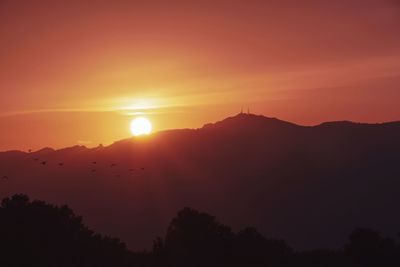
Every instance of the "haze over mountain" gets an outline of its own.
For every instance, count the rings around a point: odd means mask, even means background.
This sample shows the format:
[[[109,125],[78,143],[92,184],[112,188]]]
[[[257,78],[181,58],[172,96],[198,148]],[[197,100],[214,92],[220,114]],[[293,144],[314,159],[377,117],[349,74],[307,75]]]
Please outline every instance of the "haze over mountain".
[[[84,217],[85,223],[95,230],[122,238],[132,249],[149,247],[154,233],[164,234],[170,218],[182,207],[187,206],[206,211],[237,228],[248,224],[257,227],[265,236],[284,238],[297,249],[341,246],[347,234],[357,226],[378,229],[388,234],[394,234],[400,226],[400,215],[398,211],[400,180],[400,121],[378,124],[367,124],[348,122],[330,122],[311,127],[298,125],[272,118],[248,114],[239,114],[216,123],[206,125],[200,129],[188,129],[163,131],[144,138],[132,138],[116,142],[109,146],[90,149],[80,146],[56,150],[47,148],[31,153],[12,151],[0,153],[0,189],[1,197],[22,193],[57,204],[67,204]]]

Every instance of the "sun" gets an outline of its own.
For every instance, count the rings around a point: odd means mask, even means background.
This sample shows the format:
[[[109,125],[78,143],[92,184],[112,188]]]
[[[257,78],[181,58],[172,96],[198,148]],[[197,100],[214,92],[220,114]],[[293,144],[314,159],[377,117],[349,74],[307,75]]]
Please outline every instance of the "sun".
[[[148,119],[144,117],[139,117],[134,119],[133,119],[130,125],[130,128],[131,132],[134,136],[147,135],[151,133],[152,129],[152,125],[149,119]]]

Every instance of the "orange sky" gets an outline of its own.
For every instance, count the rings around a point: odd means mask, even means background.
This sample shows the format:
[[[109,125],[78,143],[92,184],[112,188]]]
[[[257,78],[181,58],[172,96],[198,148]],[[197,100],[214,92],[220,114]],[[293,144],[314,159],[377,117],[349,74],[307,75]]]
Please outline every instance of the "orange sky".
[[[154,131],[172,128],[197,127],[239,112],[242,106],[256,113],[304,124],[312,124],[332,120],[349,120],[371,122],[400,120],[400,0],[360,0],[332,1],[328,0],[200,1],[130,1],[74,0],[44,1],[0,0],[0,127],[0,150],[39,148],[45,146],[59,147],[81,144],[94,146],[130,136],[129,123],[136,112],[144,112],[153,122]]]

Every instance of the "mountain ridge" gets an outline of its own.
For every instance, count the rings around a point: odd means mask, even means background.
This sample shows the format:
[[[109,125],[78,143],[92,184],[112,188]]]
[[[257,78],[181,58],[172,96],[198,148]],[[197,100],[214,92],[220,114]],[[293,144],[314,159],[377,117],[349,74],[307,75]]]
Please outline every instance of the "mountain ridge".
[[[229,129],[243,130],[243,126],[248,127],[246,128],[259,126],[270,127],[290,127],[294,128],[296,127],[306,129],[315,128],[338,127],[365,127],[396,126],[400,127],[400,121],[394,121],[371,123],[357,122],[345,120],[341,121],[327,121],[319,124],[308,126],[285,121],[274,117],[270,117],[248,113],[239,113],[235,115],[212,123],[207,123],[199,128],[186,128],[170,129],[156,132],[146,137],[130,137],[115,141],[108,146],[87,147],[83,145],[74,145],[56,149],[49,147],[45,147],[35,151],[29,152],[17,150],[0,151],[0,153],[15,153],[19,152],[26,153],[47,153],[65,151],[76,149],[77,150],[82,150],[86,149],[89,150],[101,148],[106,148],[118,144],[126,142],[139,141],[141,142],[145,139],[150,139],[155,136],[161,136],[178,133],[182,133],[195,132],[201,130],[206,130],[226,128]]]
[[[0,153],[0,177],[8,177],[1,180],[0,194],[4,196],[22,193],[57,204],[67,204],[83,216],[89,226],[98,231],[125,239],[130,247],[140,249],[151,246],[150,233],[163,234],[169,218],[185,205],[214,214],[237,229],[244,225],[253,225],[267,236],[283,238],[297,248],[334,247],[345,242],[338,237],[345,237],[354,227],[363,227],[381,230],[388,236],[397,233],[400,222],[396,203],[400,203],[400,153],[400,123],[370,124],[360,124],[341,122],[319,126],[299,126],[274,119],[243,114],[204,128],[165,131],[141,138],[131,138],[118,141],[107,147],[88,148],[80,146],[57,150],[47,149],[37,152],[28,153],[24,152]]]

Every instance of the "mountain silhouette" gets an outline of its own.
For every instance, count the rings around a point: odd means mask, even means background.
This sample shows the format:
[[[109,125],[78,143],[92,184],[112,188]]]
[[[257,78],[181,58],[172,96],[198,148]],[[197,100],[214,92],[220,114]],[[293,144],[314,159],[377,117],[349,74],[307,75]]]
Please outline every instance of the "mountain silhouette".
[[[29,153],[14,151],[0,153],[0,176],[6,175],[9,179],[1,183],[0,192],[2,196],[10,196],[16,193],[21,193],[56,204],[67,204],[85,218],[85,222],[93,229],[108,235],[121,237],[131,249],[151,246],[149,236],[155,234],[164,235],[169,220],[182,206],[188,206],[214,214],[236,229],[251,225],[257,228],[264,236],[285,239],[296,248],[335,247],[342,245],[347,234],[357,227],[377,229],[390,236],[398,231],[400,220],[397,205],[400,200],[400,137],[400,122],[373,124],[354,123],[345,121],[323,123],[316,126],[301,126],[274,118],[242,113],[232,117],[195,129],[172,130],[156,133],[147,138],[131,138],[118,141],[107,147],[88,148],[79,146],[58,150],[46,149]],[[93,165],[96,161],[96,172],[92,172]]]

